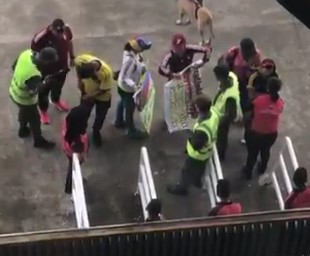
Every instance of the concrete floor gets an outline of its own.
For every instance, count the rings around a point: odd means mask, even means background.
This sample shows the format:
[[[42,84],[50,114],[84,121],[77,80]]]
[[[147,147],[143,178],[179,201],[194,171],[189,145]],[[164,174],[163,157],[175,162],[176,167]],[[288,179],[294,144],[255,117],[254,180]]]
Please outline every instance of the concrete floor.
[[[8,89],[11,73],[10,68],[13,61],[20,52],[29,46],[33,33],[50,22],[56,17],[63,17],[71,26],[74,32],[76,53],[91,52],[101,57],[116,68],[121,64],[122,48],[128,37],[141,34],[146,35],[153,41],[154,47],[147,55],[157,89],[156,113],[151,138],[143,142],[131,142],[112,127],[117,97],[116,93],[103,131],[104,145],[100,150],[92,149],[90,157],[83,167],[83,172],[88,181],[86,187],[91,225],[131,222],[137,214],[137,208],[133,194],[137,183],[139,153],[140,147],[145,144],[148,148],[158,194],[162,198],[164,205],[164,212],[167,218],[178,218],[205,215],[209,209],[207,196],[199,191],[193,191],[188,198],[178,198],[165,193],[165,184],[177,177],[184,158],[183,151],[186,135],[182,134],[169,135],[161,130],[162,110],[162,88],[164,80],[158,76],[156,71],[161,59],[169,48],[171,37],[174,32],[184,32],[191,42],[198,42],[198,37],[194,26],[183,28],[174,26],[176,14],[175,1],[153,0],[138,1],[86,0],[26,0],[22,1],[13,0],[2,3],[0,10],[0,58],[2,62],[1,76],[3,87],[0,93],[1,107],[0,138],[0,233],[73,227],[75,223],[70,202],[63,192],[66,167],[66,159],[59,147],[52,152],[46,153],[33,149],[31,141],[18,139],[16,135],[17,131],[16,109],[8,97]],[[231,46],[237,44],[243,36],[251,36],[265,55],[276,60],[279,72],[284,81],[283,96],[286,100],[286,109],[282,124],[282,134],[288,134],[293,140],[301,164],[309,166],[309,147],[308,143],[309,107],[309,43],[310,36],[307,29],[296,21],[277,3],[267,0],[232,0],[228,1],[207,1],[207,5],[213,13],[216,37],[212,59],[203,72],[203,79],[206,93],[214,95],[217,85],[212,74],[212,69],[221,53]],[[223,165],[224,175],[232,181],[233,197],[244,204],[245,211],[256,211],[276,208],[275,196],[271,188],[259,188],[254,180],[250,185],[241,180],[239,171],[245,157],[245,148],[239,144],[241,130],[233,130],[227,160]],[[45,136],[59,141],[60,122],[64,115],[51,108],[52,125],[43,127]],[[64,91],[64,98],[73,105],[78,103],[78,95],[74,75],[70,73]]]

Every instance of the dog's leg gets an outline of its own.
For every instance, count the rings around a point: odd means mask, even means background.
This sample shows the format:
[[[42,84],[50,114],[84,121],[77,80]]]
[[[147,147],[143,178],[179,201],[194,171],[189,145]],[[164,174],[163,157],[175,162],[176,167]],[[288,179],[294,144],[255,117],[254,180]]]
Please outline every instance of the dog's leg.
[[[204,29],[205,25],[201,20],[199,16],[197,20],[197,25],[198,31],[200,35],[201,39],[200,45],[204,45],[205,44]]]
[[[211,44],[211,40],[215,38],[215,36],[213,28],[213,21],[211,17],[210,17],[208,21],[209,33],[209,39],[207,43],[210,44]]]

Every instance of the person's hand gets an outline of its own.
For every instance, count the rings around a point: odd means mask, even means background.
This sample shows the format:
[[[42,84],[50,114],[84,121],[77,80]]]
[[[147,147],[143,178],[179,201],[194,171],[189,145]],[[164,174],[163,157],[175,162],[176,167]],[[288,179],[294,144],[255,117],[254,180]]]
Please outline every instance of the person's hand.
[[[182,78],[182,75],[178,73],[173,73],[172,76],[173,79],[178,79],[178,80]]]

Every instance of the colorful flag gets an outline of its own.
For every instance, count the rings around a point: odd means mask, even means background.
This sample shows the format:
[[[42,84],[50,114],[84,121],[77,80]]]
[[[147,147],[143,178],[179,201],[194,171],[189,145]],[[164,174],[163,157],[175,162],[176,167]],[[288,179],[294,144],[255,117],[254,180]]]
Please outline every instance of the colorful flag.
[[[142,75],[141,79],[141,83],[140,81],[141,86],[140,90],[135,94],[135,100],[137,108],[140,112],[140,115],[141,121],[145,129],[149,134],[150,132],[153,118],[153,114],[155,101],[155,88],[153,82],[153,80],[149,71],[147,71]]]

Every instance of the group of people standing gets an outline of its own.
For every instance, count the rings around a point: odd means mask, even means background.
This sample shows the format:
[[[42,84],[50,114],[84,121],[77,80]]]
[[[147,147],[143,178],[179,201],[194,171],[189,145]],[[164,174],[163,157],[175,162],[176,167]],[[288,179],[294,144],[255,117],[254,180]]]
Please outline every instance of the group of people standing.
[[[198,96],[194,102],[200,116],[186,145],[187,157],[183,168],[180,182],[174,185],[170,184],[167,188],[169,192],[186,196],[188,187],[191,183],[201,188],[201,178],[204,173],[207,162],[211,156],[212,144],[216,142],[221,162],[225,160],[230,126],[242,116],[245,131],[242,143],[246,143],[248,154],[245,166],[241,169],[246,179],[251,179],[254,166],[258,162],[258,174],[263,175],[266,170],[270,155],[270,150],[277,137],[279,122],[284,106],[284,102],[279,93],[282,83],[277,74],[275,62],[269,58],[262,59],[261,54],[251,38],[243,38],[238,46],[234,46],[221,56],[213,70],[216,78],[219,83],[219,90],[215,97],[211,99],[205,95]],[[204,60],[208,61],[211,51],[211,46],[197,46],[187,45],[184,35],[176,35],[172,42],[172,49],[164,59],[159,68],[159,73],[169,78],[180,79],[178,73],[193,60],[193,52],[205,53]],[[260,161],[257,159],[260,154]]]

